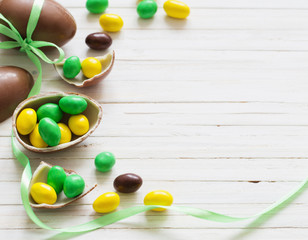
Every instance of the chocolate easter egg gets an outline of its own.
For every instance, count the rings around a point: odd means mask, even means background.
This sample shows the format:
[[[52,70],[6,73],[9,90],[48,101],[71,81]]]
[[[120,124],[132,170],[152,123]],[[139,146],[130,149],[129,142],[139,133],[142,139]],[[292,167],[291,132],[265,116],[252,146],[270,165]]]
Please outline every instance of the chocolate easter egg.
[[[25,70],[21,68],[12,66],[4,66],[0,68],[0,123],[12,115],[15,109],[19,103],[26,99],[34,83],[33,78],[31,74]]]
[[[37,26],[31,38],[34,40],[46,41],[54,43],[59,46],[61,46],[68,42],[75,35],[76,31],[76,23],[72,15],[61,5],[53,0],[45,0]],[[34,0],[0,0],[0,11],[13,25],[19,32],[24,39],[26,36],[26,32],[28,21],[33,4]]]

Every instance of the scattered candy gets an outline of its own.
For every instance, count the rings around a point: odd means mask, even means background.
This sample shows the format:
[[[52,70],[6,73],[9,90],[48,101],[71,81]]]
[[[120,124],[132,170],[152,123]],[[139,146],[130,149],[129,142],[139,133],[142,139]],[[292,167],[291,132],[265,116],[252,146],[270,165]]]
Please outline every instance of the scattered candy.
[[[141,18],[145,19],[152,18],[155,14],[157,11],[157,3],[153,0],[144,0],[140,2],[137,7],[137,12],[140,17]]]
[[[46,117],[41,120],[38,127],[39,133],[43,140],[50,146],[55,146],[59,144],[61,137],[61,132],[59,127],[55,121],[50,118],[48,118]]]
[[[64,182],[63,189],[65,195],[69,198],[73,198],[81,194],[83,191],[85,187],[85,183],[83,179],[80,175],[74,174],[67,176]]]
[[[18,117],[17,116],[16,125],[17,131],[22,135],[26,135],[30,134],[33,130],[36,124],[37,119],[37,115],[35,111],[34,110],[30,108],[25,108],[27,109],[22,110]]]
[[[65,61],[63,65],[63,73],[66,78],[70,79],[74,78],[78,75],[81,70],[81,64],[80,59],[76,56],[72,56],[65,60]]]
[[[38,126],[40,124],[36,124],[36,125],[33,131],[30,133],[29,138],[30,142],[34,147],[39,148],[45,148],[49,145],[48,144],[44,142],[44,141],[41,137],[39,133]]]
[[[58,105],[54,103],[47,103],[38,108],[37,113],[37,118],[39,122],[43,117],[48,117],[52,119],[56,122],[58,122],[62,119],[63,115],[63,113]]]
[[[162,190],[155,190],[157,191],[153,191],[147,194],[144,199],[144,205],[158,205],[167,206],[171,206],[173,202],[173,198],[171,194],[169,192]],[[152,210],[155,211],[163,211],[167,209],[163,208],[156,208]]]
[[[54,204],[57,200],[57,195],[54,189],[49,185],[41,182],[36,182],[38,183],[33,184],[30,191],[31,196],[36,203],[41,204],[45,203],[46,204]]]
[[[118,194],[113,192],[107,192],[98,197],[93,203],[93,208],[96,212],[101,213],[108,213],[113,211],[119,206],[120,202],[120,198]]]
[[[107,49],[111,46],[112,42],[112,38],[106,33],[98,32],[90,34],[86,37],[86,39],[85,41],[89,48],[96,50],[103,50]]]
[[[124,24],[122,19],[119,15],[113,14],[102,14],[99,20],[100,24],[103,29],[104,30],[108,32],[117,32],[121,30]]]
[[[132,193],[137,191],[141,186],[143,182],[141,177],[135,174],[131,173],[127,173],[119,176],[114,180],[113,185],[115,189],[119,192],[124,193]]]
[[[75,135],[79,136],[83,135],[88,132],[89,128],[89,122],[85,115],[81,114],[77,115],[74,115],[69,118],[68,125],[70,129]]]
[[[93,57],[89,57],[85,59],[84,59],[81,64],[83,74],[88,78],[91,78],[100,73],[101,73],[102,69],[102,66],[99,60]]]
[[[66,178],[66,174],[63,168],[59,166],[54,166],[48,171],[47,180],[47,184],[54,188],[54,189],[58,195],[63,189],[63,185]]]
[[[101,13],[105,11],[107,9],[108,5],[108,0],[87,0],[86,4],[86,8],[87,8],[89,12],[97,14],[97,13]]]
[[[188,5],[183,2],[176,0],[168,0],[164,3],[163,7],[167,15],[171,17],[180,19],[184,19],[189,16],[190,12],[190,9]]]
[[[79,96],[72,95],[70,96],[62,97],[59,102],[59,105],[63,112],[74,115],[79,114],[86,110],[87,106],[87,101],[83,98]]]
[[[63,123],[58,123],[58,125],[60,129],[61,134],[61,138],[59,144],[67,143],[71,141],[72,134],[71,131],[67,125]]]
[[[96,156],[95,161],[95,165],[98,171],[105,172],[106,172],[110,171],[115,164],[115,157],[112,153],[108,152],[102,152]]]

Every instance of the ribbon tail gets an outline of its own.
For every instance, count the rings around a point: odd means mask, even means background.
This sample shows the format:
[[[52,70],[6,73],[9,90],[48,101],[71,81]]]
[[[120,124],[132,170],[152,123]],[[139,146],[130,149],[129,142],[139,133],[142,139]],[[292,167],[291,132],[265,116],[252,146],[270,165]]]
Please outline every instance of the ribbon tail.
[[[39,74],[36,81],[35,82],[33,87],[30,92],[28,96],[29,97],[39,94],[40,92],[42,80],[42,68],[41,63],[37,56],[30,51],[26,51],[27,54],[30,59],[34,64],[38,70],[38,74]]]

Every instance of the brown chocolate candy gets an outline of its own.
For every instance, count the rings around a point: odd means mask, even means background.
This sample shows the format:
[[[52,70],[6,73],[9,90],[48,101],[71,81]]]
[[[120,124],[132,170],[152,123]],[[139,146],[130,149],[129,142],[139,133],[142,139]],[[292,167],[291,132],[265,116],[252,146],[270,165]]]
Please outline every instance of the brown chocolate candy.
[[[112,43],[112,39],[108,34],[100,32],[96,32],[96,33],[89,34],[86,38],[86,40],[85,41],[89,48],[96,50],[104,50],[110,47]]]
[[[113,184],[115,189],[119,192],[124,193],[132,193],[137,191],[141,186],[143,182],[141,177],[135,174],[131,173],[128,173],[120,175],[115,179]]]
[[[34,40],[46,41],[51,42],[59,46],[62,46],[70,40],[75,35],[76,31],[76,23],[72,15],[61,5],[53,0],[45,0],[37,26],[31,38]],[[24,39],[26,36],[26,32],[28,21],[33,4],[34,0],[0,0],[0,11],[13,25],[19,32]]]
[[[26,99],[34,83],[32,75],[27,71],[21,68],[12,66],[5,66],[0,68],[0,123],[12,115],[15,109],[19,103]]]

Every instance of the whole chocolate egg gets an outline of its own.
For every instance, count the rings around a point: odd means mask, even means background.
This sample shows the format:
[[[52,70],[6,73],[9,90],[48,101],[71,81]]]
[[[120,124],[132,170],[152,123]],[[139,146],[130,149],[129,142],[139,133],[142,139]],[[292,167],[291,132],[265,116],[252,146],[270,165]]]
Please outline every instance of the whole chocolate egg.
[[[34,40],[46,41],[51,42],[59,46],[63,46],[66,43],[73,38],[76,32],[76,23],[72,15],[61,5],[53,0],[45,0],[37,26],[31,38]],[[28,21],[33,4],[34,0],[0,0],[0,13],[4,15],[13,25],[19,32],[24,39],[26,36],[26,32]]]
[[[34,83],[33,78],[31,74],[25,70],[21,68],[12,66],[4,66],[0,68],[0,123],[12,115],[15,109],[19,103],[26,99]]]

